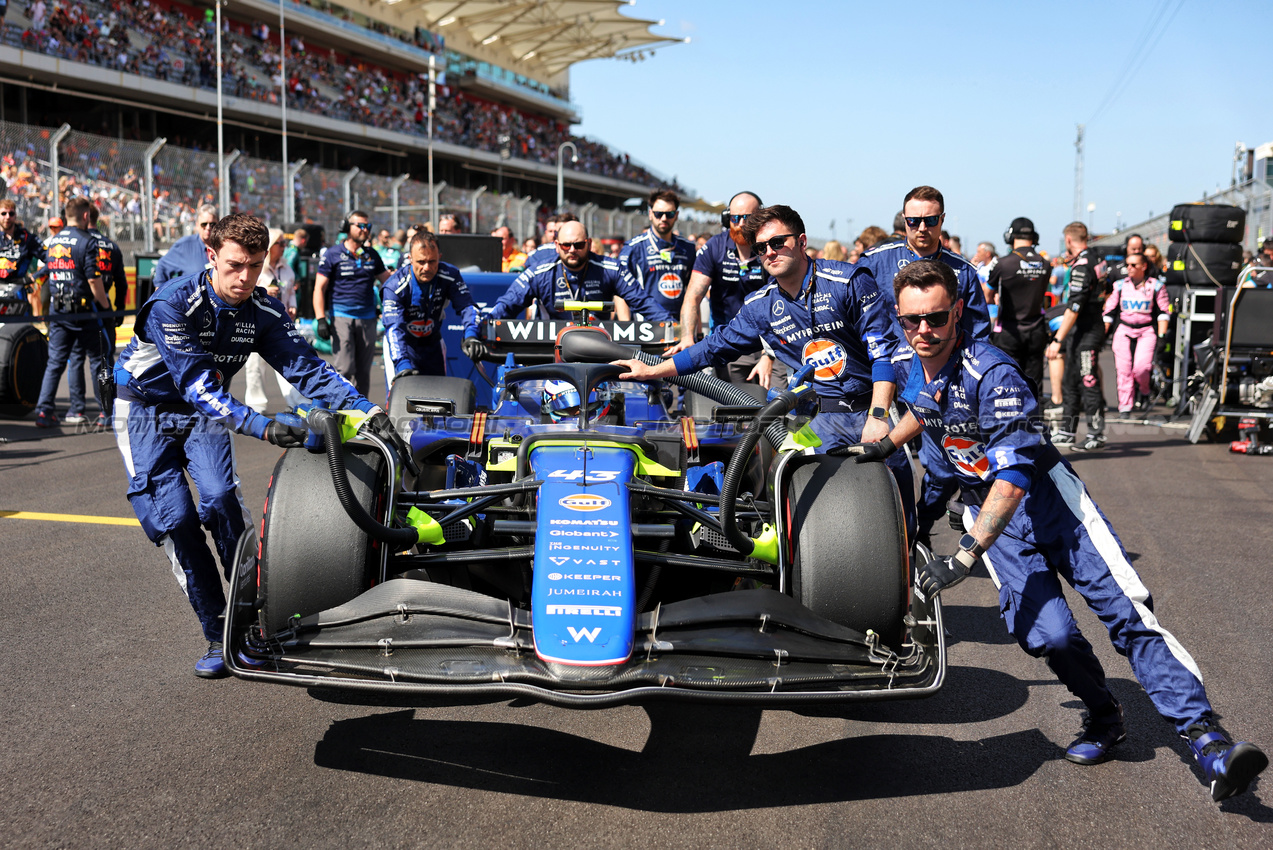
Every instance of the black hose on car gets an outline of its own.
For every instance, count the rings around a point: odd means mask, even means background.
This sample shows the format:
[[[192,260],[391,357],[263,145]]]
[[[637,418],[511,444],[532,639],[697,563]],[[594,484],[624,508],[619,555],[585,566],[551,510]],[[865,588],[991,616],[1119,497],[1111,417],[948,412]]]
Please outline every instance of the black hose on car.
[[[785,430],[781,419],[796,406],[798,395],[788,389],[763,407],[748,425],[732,455],[724,476],[721,489],[719,517],[723,532],[731,544],[744,557],[750,555],[754,548],[754,541],[739,528],[735,520],[736,502],[739,485],[744,475],[752,453],[768,423],[771,430],[774,425]]]
[[[324,435],[328,462],[338,499],[352,521],[372,538],[392,546],[398,551],[414,546],[419,538],[417,530],[413,527],[393,528],[383,525],[370,516],[353,495],[349,482],[342,448],[340,422],[330,411],[315,409],[309,415],[309,426]]]

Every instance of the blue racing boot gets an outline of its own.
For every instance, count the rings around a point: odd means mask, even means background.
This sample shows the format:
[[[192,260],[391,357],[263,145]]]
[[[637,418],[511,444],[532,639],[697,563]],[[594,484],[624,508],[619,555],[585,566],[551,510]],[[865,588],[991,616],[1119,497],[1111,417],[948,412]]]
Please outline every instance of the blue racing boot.
[[[1085,765],[1099,764],[1107,759],[1112,748],[1127,738],[1123,712],[1120,703],[1114,702],[1106,709],[1100,712],[1087,712],[1084,716],[1082,733],[1069,747],[1064,755],[1066,759],[1075,763]]]
[[[195,663],[195,675],[204,678],[220,678],[229,674],[224,661],[223,644],[219,641],[209,642],[208,651]]]
[[[1212,798],[1218,802],[1245,791],[1253,779],[1268,766],[1268,757],[1255,745],[1248,742],[1233,743],[1226,732],[1209,716],[1187,727],[1184,735],[1210,786]]]

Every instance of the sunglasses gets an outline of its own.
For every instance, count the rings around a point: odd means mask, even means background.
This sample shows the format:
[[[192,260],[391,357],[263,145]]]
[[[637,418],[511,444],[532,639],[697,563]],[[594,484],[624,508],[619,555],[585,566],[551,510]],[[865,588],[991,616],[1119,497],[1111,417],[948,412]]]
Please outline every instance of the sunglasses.
[[[926,321],[930,328],[940,328],[946,326],[953,310],[948,309],[922,314],[899,314],[898,319],[903,328],[907,330],[917,330],[922,322]]]
[[[1142,262],[1129,262],[1126,264],[1128,268],[1135,268],[1142,267],[1146,264]]]
[[[555,244],[567,250],[585,250],[590,244],[589,240],[580,240],[582,241],[568,242],[559,241]]]
[[[655,218],[660,219],[672,219],[676,218],[679,212],[678,210],[673,210],[671,211],[651,211],[651,215]]]
[[[795,237],[795,234],[783,234],[753,244],[751,247],[752,252],[758,256],[765,256],[771,251],[776,252],[785,247],[787,239]]]
[[[905,216],[904,218],[907,226],[912,229],[918,228],[921,222],[930,228],[934,228],[938,226],[941,218],[941,214],[936,215],[922,216]]]
[[[358,222],[354,221],[349,223],[350,229],[357,228],[364,230],[372,229],[372,226],[370,222]]]
[[[0,210],[0,216],[13,216],[15,211],[9,210]]]
[[[751,214],[743,214],[739,215],[731,214],[728,217],[729,222],[733,225],[738,225],[747,220]]]

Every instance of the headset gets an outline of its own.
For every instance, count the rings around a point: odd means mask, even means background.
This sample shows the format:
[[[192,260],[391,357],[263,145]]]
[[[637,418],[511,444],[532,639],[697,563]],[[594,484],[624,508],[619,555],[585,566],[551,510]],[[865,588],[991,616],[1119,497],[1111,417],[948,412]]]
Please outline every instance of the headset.
[[[764,206],[763,202],[757,194],[748,190],[744,190],[736,193],[730,199],[730,203],[740,195],[749,195],[754,198],[759,206]],[[721,223],[722,227],[728,228],[730,225],[728,208],[728,204],[726,210],[721,213]]]
[[[1003,237],[1005,244],[1011,248],[1014,238],[1027,238],[1027,234],[1022,231],[1019,236],[1011,226],[1003,232]],[[1032,244],[1037,245],[1039,240],[1038,232],[1033,230],[1028,236],[1033,240]]]

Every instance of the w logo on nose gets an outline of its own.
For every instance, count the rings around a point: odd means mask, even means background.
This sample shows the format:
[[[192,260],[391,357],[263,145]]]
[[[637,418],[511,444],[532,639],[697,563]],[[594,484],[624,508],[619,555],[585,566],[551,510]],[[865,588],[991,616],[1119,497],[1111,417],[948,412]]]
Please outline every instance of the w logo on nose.
[[[568,632],[576,643],[580,642],[581,638],[586,638],[590,643],[594,643],[596,638],[602,630],[602,627],[596,627],[592,629],[577,629],[573,627],[567,627]]]

